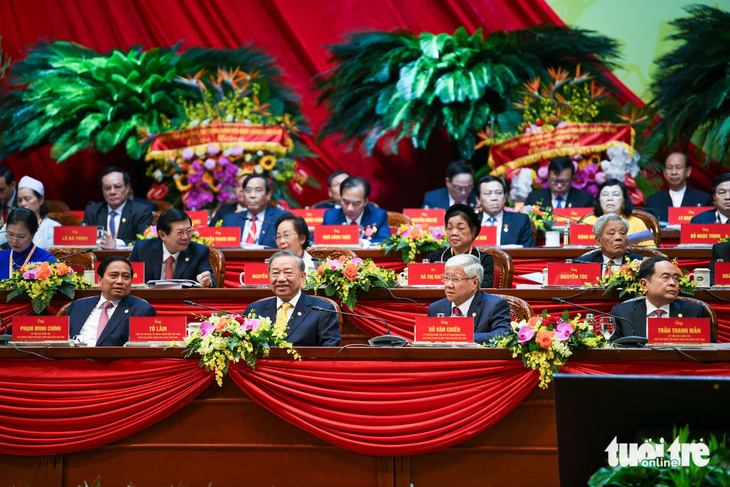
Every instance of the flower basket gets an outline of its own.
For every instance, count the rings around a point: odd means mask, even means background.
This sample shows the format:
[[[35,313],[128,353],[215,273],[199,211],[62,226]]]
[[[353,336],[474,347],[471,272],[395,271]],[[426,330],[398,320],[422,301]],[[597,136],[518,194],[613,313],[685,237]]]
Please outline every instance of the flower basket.
[[[432,227],[427,224],[416,224],[414,225],[402,224],[396,233],[387,239],[380,243],[380,247],[384,249],[386,254],[393,250],[402,252],[403,261],[407,263],[415,260],[416,256],[420,254],[424,254],[438,249],[446,245],[447,239],[444,231],[442,227]]]
[[[158,237],[157,228],[156,224],[146,228],[143,234],[137,234],[138,240],[144,240],[153,239]],[[193,234],[191,237],[191,241],[206,246],[210,246],[211,242],[211,239],[205,237],[201,237],[198,231],[193,227]]]
[[[84,278],[83,274],[75,273],[71,267],[62,262],[56,263],[43,262],[38,264],[33,263],[24,265],[16,271],[7,279],[0,282],[0,289],[11,290],[7,297],[7,302],[19,296],[26,295],[31,298],[34,313],[41,314],[48,308],[52,299],[60,292],[73,301],[76,289],[87,289],[92,285]]]
[[[345,255],[336,260],[326,260],[316,269],[312,269],[307,272],[304,289],[313,291],[317,294],[319,288],[323,286],[327,296],[336,296],[348,309],[353,310],[357,300],[356,295],[357,290],[369,291],[371,287],[389,288],[394,286],[398,278],[394,271],[380,268],[373,263],[371,259],[350,258]]]
[[[613,267],[610,275],[599,277],[595,283],[585,283],[589,286],[593,286],[597,284],[605,288],[604,295],[615,290],[619,291],[619,297],[623,297],[627,294],[633,296],[643,296],[645,294],[639,282],[638,271],[642,261],[637,259],[631,260],[626,256],[626,262],[622,265]],[[693,273],[679,267],[676,259],[673,259],[673,263],[679,275],[679,282],[680,292],[690,295],[694,295],[694,290],[696,286]]]
[[[239,315],[213,315],[201,324],[200,329],[185,339],[186,346],[184,350],[186,358],[194,353],[201,355],[200,366],[215,372],[216,383],[221,387],[223,378],[228,372],[230,363],[236,363],[242,359],[253,368],[260,357],[267,357],[272,346],[276,346],[285,349],[297,359],[302,359],[291,343],[286,341],[286,326],[278,327],[268,318],[252,314],[245,318]]]

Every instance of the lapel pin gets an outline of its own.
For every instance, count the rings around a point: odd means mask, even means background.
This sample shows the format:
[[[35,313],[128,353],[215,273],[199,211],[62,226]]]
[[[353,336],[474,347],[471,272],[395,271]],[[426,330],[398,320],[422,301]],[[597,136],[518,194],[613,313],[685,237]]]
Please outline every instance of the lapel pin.
[[[679,313],[678,316],[680,318],[684,317],[683,316],[683,314]]]
[[[506,232],[504,233],[508,232],[508,225],[506,224],[504,224],[503,228],[503,232]]]
[[[125,313],[129,313],[129,309],[125,309],[124,313],[125,311]]]
[[[301,316],[303,314],[301,312],[297,312],[297,316]]]
[[[473,312],[472,315],[472,317],[476,317],[476,312]]]
[[[189,262],[190,258],[189,260],[189,257],[186,257],[185,260],[185,262]]]
[[[126,218],[122,218],[122,223],[126,223]]]

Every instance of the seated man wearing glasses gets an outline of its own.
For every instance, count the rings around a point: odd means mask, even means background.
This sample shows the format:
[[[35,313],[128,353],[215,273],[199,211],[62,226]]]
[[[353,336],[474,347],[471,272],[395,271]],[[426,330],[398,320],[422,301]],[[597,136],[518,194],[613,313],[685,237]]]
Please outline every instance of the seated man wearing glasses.
[[[440,300],[430,305],[428,309],[428,316],[433,317],[440,316],[457,316],[470,317],[474,319],[474,341],[478,343],[487,343],[492,337],[510,332],[510,308],[507,301],[478,290],[483,277],[483,269],[478,258],[470,254],[460,254],[450,258],[446,263],[443,278],[446,298]]]
[[[594,198],[591,193],[573,187],[574,165],[573,161],[567,157],[557,157],[550,162],[548,169],[548,188],[533,190],[528,196],[526,204],[552,208],[589,207],[594,207]]]
[[[145,262],[145,281],[165,279],[186,279],[196,281],[204,287],[215,287],[216,282],[211,273],[210,256],[209,247],[190,241],[193,233],[191,218],[181,210],[173,208],[165,211],[159,216],[157,223],[157,238],[137,241],[133,249],[129,260],[133,262]]]
[[[424,197],[423,208],[440,208],[447,209],[457,203],[464,204],[473,208],[477,205],[477,199],[474,190],[474,171],[470,163],[462,160],[458,160],[449,164],[445,180],[446,187],[427,192]]]

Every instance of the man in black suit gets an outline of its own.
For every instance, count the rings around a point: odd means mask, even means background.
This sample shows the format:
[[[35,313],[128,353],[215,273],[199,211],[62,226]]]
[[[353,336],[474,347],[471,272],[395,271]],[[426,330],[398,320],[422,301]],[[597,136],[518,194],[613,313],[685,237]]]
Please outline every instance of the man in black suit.
[[[270,285],[275,297],[251,303],[244,311],[244,316],[248,316],[250,312],[270,318],[274,324],[287,327],[287,340],[295,346],[339,346],[341,337],[334,306],[327,301],[301,293],[301,287],[305,277],[305,265],[303,260],[290,250],[282,250],[273,254],[269,261],[269,271]],[[313,310],[315,306],[333,311],[332,312]]]
[[[2,219],[2,224],[4,224],[9,214],[17,205],[17,195],[15,178],[13,172],[8,167],[2,166],[0,169],[0,208],[1,206],[0,216]]]
[[[730,242],[722,242],[713,245],[712,250],[712,257],[711,261],[709,265],[710,273],[710,279],[711,285],[715,285],[715,263],[720,260],[724,262],[730,262]]]
[[[468,162],[462,160],[458,160],[448,164],[445,182],[445,187],[427,192],[424,197],[423,208],[438,208],[447,209],[456,204],[464,204],[468,206],[475,207],[477,203],[477,198],[474,192],[474,171],[472,165]]]
[[[688,187],[687,182],[692,170],[689,159],[683,152],[673,152],[665,159],[663,175],[667,182],[669,187],[648,197],[646,203],[646,207],[657,211],[659,221],[668,222],[668,207],[712,206],[713,204],[710,194]]]
[[[73,301],[69,307],[68,312],[70,327],[69,333],[71,337],[88,346],[123,346],[129,339],[129,316],[156,316],[156,310],[146,302],[130,296],[133,271],[131,266],[126,259],[120,256],[111,256],[104,259],[100,264],[97,271],[101,293],[100,297],[93,297]]]
[[[730,217],[730,173],[724,173],[717,176],[713,181],[711,188],[715,209],[707,211],[695,216],[691,219],[690,223],[720,223],[724,224],[729,223]]]
[[[187,279],[196,281],[204,287],[215,287],[216,283],[211,274],[210,253],[209,247],[190,241],[193,233],[191,220],[188,214],[176,208],[165,210],[159,217],[157,223],[158,238],[137,241],[130,257],[130,261],[137,262],[145,262],[145,281],[164,279]]]
[[[82,224],[86,225],[101,226],[105,228],[104,238],[99,242],[102,248],[109,249],[127,245],[137,239],[137,234],[143,234],[146,229],[152,225],[153,215],[149,205],[142,205],[129,200],[130,182],[130,177],[127,172],[117,167],[111,166],[100,173],[99,181],[105,201],[96,203],[89,203],[86,208]]]
[[[481,226],[498,226],[496,245],[518,244],[524,247],[534,247],[535,245],[530,218],[526,214],[517,212],[504,212],[507,191],[506,184],[502,178],[489,175],[480,178],[477,184],[477,191],[478,201],[482,209]]]
[[[478,290],[483,278],[483,268],[478,258],[470,254],[460,254],[450,258],[446,263],[443,278],[446,297],[430,305],[428,309],[428,316],[435,317],[440,315],[447,316],[459,316],[470,317],[474,319],[474,342],[479,343],[487,343],[492,337],[510,332],[510,310],[508,301]]]
[[[647,337],[647,317],[682,317],[686,318],[707,317],[704,308],[698,304],[686,301],[677,300],[679,293],[678,270],[666,257],[655,256],[644,260],[639,268],[638,276],[640,284],[646,295],[646,299],[623,303],[613,307],[611,313],[624,319],[617,320],[615,331],[611,340],[632,335]],[[630,323],[634,325],[632,331]]]
[[[340,186],[343,181],[350,177],[349,173],[343,170],[339,170],[332,173],[328,178],[328,194],[331,200],[326,202],[315,205],[314,208],[323,209],[341,208],[341,199]]]
[[[606,267],[620,266],[624,264],[627,256],[630,260],[643,260],[644,256],[637,254],[627,252],[628,234],[629,223],[619,215],[612,213],[608,213],[603,215],[597,219],[593,226],[596,243],[600,248],[599,251],[593,252],[575,259],[576,262],[594,262],[603,264],[604,267],[602,273],[606,273]]]
[[[573,161],[567,157],[557,157],[550,162],[548,169],[548,188],[538,189],[532,191],[528,196],[526,204],[552,208],[589,207],[594,207],[594,198],[591,193],[573,187],[574,167]]]

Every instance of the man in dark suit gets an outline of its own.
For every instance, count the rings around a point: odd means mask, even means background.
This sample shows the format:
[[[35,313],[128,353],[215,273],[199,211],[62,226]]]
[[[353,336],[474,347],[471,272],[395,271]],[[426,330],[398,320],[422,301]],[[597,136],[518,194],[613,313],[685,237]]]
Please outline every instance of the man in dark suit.
[[[331,200],[326,202],[315,205],[314,208],[322,209],[341,208],[341,199],[340,186],[342,182],[351,176],[346,171],[342,170],[339,170],[332,173],[328,178],[328,194]]]
[[[223,218],[222,227],[238,227],[242,229],[241,246],[248,244],[262,245],[269,248],[275,248],[275,222],[283,215],[289,213],[269,205],[272,189],[272,183],[267,177],[257,174],[250,174],[242,181],[241,185],[246,211],[234,213],[230,213]]]
[[[130,177],[127,172],[117,167],[108,167],[100,174],[99,181],[105,201],[96,203],[89,203],[86,207],[82,224],[96,226],[101,226],[105,228],[105,235],[99,245],[103,248],[108,249],[127,245],[131,242],[136,240],[138,234],[143,234],[146,229],[152,225],[153,215],[149,205],[142,205],[129,200],[130,182]]]
[[[474,192],[474,171],[471,164],[462,160],[457,160],[448,165],[445,181],[446,187],[427,192],[424,197],[423,208],[440,208],[447,209],[457,203],[475,207],[477,203],[477,198]]]
[[[574,167],[573,161],[567,157],[557,157],[550,162],[548,169],[548,188],[538,189],[532,191],[528,196],[526,204],[552,208],[589,207],[594,207],[594,198],[591,193],[573,187]]]
[[[629,223],[619,215],[612,213],[608,213],[603,215],[597,219],[593,226],[596,243],[600,248],[598,252],[593,252],[575,259],[576,262],[594,262],[604,264],[603,273],[605,273],[607,267],[620,266],[624,264],[627,256],[630,260],[643,260],[646,256],[627,252],[628,234]]]
[[[193,233],[191,220],[188,214],[176,208],[165,210],[159,217],[157,223],[158,238],[137,241],[133,249],[129,260],[133,262],[145,262],[145,281],[164,279],[187,279],[196,281],[204,287],[215,287],[216,283],[213,277],[210,262],[210,252],[209,247],[190,241]]]
[[[2,218],[2,224],[5,223],[9,214],[17,205],[17,195],[15,178],[13,172],[8,167],[2,166],[0,169],[0,218]]]
[[[712,206],[713,204],[710,194],[688,187],[687,181],[691,174],[690,161],[684,153],[678,152],[672,152],[665,160],[663,174],[669,187],[648,197],[646,203],[646,207],[657,211],[659,221],[668,222],[668,207]]]
[[[368,198],[370,194],[370,183],[362,177],[349,177],[340,185],[342,206],[338,209],[329,209],[324,214],[323,225],[349,225],[358,224],[361,230],[361,241],[369,241],[373,243],[381,242],[391,236],[388,220],[387,212],[368,203]],[[375,232],[370,235],[367,234],[372,231],[375,226]]]
[[[730,242],[722,242],[713,245],[712,250],[712,257],[711,261],[709,265],[710,273],[710,279],[711,285],[715,285],[715,263],[720,260],[724,262],[730,262]]]
[[[665,257],[654,256],[643,261],[638,272],[640,285],[646,294],[646,299],[623,303],[613,307],[611,313],[622,318],[617,321],[612,340],[622,337],[633,335],[647,337],[647,317],[681,317],[688,318],[707,317],[702,306],[695,303],[677,300],[679,293],[679,275],[675,266]],[[633,324],[633,331],[630,324]]]
[[[248,316],[250,312],[270,318],[274,324],[287,327],[287,340],[295,346],[339,346],[341,336],[335,309],[329,302],[302,293],[301,287],[305,277],[305,265],[303,260],[290,250],[283,250],[272,254],[269,263],[269,271],[270,285],[275,297],[251,303],[244,311],[244,316]],[[313,310],[313,306],[333,311],[332,312]]]
[[[449,259],[445,264],[444,277],[444,290],[447,297],[429,305],[428,316],[434,317],[440,314],[444,316],[462,316],[474,318],[474,341],[478,343],[486,343],[492,338],[510,331],[510,309],[507,301],[478,290],[483,277],[483,269],[478,258],[470,254],[459,254]]]
[[[505,181],[498,177],[488,175],[481,178],[477,184],[478,201],[482,209],[481,226],[496,226],[500,229],[497,233],[497,246],[503,245],[516,244],[526,247],[535,247],[534,237],[529,216],[523,213],[509,212],[504,212],[507,190]]]
[[[730,218],[730,173],[724,173],[717,176],[713,181],[711,188],[715,209],[701,213],[692,218],[690,223],[727,223]]]
[[[111,256],[104,259],[100,264],[97,271],[101,293],[100,297],[93,297],[73,301],[69,307],[68,312],[70,327],[69,333],[71,337],[88,346],[123,346],[129,339],[129,316],[156,316],[156,310],[146,302],[130,296],[133,271],[131,266],[126,259],[120,256]]]

